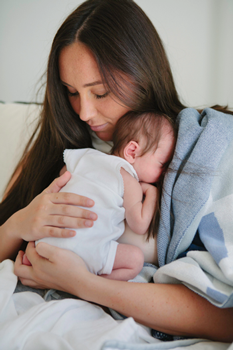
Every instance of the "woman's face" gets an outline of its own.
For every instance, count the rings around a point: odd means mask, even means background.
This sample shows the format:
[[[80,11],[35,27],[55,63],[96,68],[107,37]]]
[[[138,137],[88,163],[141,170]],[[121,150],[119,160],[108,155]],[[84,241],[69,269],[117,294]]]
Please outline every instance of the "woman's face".
[[[62,82],[67,88],[68,97],[72,107],[82,120],[87,123],[100,139],[107,141],[111,141],[116,122],[130,109],[123,105],[120,100],[109,91],[108,91],[101,78],[96,61],[91,51],[82,43],[76,42],[64,48],[61,52],[59,59],[59,66],[60,78]]]

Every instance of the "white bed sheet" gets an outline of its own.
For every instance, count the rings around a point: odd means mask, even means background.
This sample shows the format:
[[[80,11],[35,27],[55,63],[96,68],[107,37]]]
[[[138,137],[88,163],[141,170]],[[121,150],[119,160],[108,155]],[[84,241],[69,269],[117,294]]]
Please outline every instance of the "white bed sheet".
[[[128,318],[122,321],[115,320],[99,307],[81,300],[72,299],[68,299],[46,302],[38,293],[28,292],[14,293],[17,282],[17,277],[13,274],[14,264],[11,260],[5,260],[0,265],[0,350],[55,350],[100,350],[111,350],[128,349],[130,350],[177,349],[200,350],[198,349],[215,350],[220,350],[233,349],[230,344],[226,344],[206,341],[198,339],[194,340],[186,340],[170,342],[162,342],[150,336],[149,329],[138,324],[132,318]]]

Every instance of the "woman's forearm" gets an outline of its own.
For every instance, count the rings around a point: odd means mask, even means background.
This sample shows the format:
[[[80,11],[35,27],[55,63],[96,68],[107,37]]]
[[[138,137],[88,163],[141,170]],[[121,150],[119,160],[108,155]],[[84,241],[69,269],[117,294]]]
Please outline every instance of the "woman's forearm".
[[[108,280],[97,276],[92,276],[83,286],[80,296],[85,299],[114,309],[126,316],[131,316],[138,322],[157,330],[170,334],[191,337],[205,338],[220,341],[229,342],[233,341],[232,325],[233,323],[233,309],[220,309],[212,305],[206,300],[182,285],[174,285],[146,283],[134,283]]]

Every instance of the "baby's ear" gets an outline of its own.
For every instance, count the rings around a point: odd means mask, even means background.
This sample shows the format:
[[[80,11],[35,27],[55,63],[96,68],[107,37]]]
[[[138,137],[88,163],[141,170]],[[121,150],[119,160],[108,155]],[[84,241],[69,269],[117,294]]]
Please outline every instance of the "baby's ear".
[[[138,156],[139,156],[140,152],[140,148],[139,144],[135,141],[131,141],[125,146],[124,151],[124,156],[125,160],[127,160],[130,164],[134,164],[135,161]]]

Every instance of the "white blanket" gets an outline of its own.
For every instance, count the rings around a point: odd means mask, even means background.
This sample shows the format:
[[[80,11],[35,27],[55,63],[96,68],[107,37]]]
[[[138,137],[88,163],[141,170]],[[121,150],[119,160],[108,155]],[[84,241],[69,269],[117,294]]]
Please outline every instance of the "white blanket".
[[[47,302],[37,294],[32,292],[24,292],[13,294],[17,283],[17,277],[13,274],[14,263],[10,260],[5,260],[0,265],[0,350],[69,350],[76,349],[85,350],[89,349],[94,350],[100,349],[104,350],[135,349],[141,350],[166,349],[185,349],[196,350],[200,349],[217,350],[233,349],[227,344],[204,341],[199,339],[168,342],[164,343],[151,337],[148,329],[137,324],[132,318],[128,318],[122,321],[117,321],[103,311],[102,308],[81,300],[71,299],[67,299]]]
[[[116,321],[99,307],[81,300],[67,299],[56,301],[45,302],[44,299],[37,294],[32,292],[25,292],[13,294],[17,282],[17,278],[13,273],[13,261],[6,260],[0,264],[0,283],[1,287],[0,296],[0,349],[8,350],[11,349],[37,350],[46,349],[70,349],[89,349],[93,350],[101,348],[105,341],[112,339],[119,340],[136,344],[144,343],[148,341],[155,341],[144,328],[136,324],[131,317],[123,321]]]

